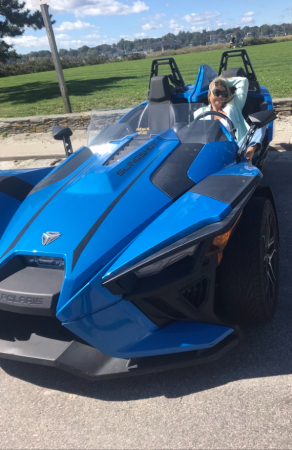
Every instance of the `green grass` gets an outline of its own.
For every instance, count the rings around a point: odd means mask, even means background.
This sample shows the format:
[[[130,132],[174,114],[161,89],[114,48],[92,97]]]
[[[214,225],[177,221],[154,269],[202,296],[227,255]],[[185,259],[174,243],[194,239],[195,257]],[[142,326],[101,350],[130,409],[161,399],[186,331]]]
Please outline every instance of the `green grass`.
[[[87,111],[93,109],[107,109],[132,106],[146,99],[151,65],[151,59],[143,60],[82,67],[65,70],[64,73],[71,101],[73,112]],[[34,74],[17,76],[0,79],[0,117],[19,117],[37,115],[60,114],[64,113],[64,109],[55,72],[46,72]],[[248,52],[260,83],[268,88],[274,98],[292,97],[292,41],[249,47]],[[200,65],[207,64],[218,70],[222,50],[197,53],[174,56],[186,83],[193,84]],[[232,66],[237,68],[241,62],[234,60]]]

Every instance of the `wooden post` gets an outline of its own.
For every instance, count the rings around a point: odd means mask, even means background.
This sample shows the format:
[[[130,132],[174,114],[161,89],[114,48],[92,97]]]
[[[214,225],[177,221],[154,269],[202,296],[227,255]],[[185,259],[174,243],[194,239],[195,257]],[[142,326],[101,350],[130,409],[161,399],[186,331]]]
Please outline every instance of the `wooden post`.
[[[47,4],[41,4],[40,6],[44,22],[46,29],[50,47],[55,68],[57,75],[61,93],[63,100],[65,108],[66,113],[72,113],[71,105],[70,102],[64,77],[60,59],[59,56],[55,38],[50,18],[48,6]]]

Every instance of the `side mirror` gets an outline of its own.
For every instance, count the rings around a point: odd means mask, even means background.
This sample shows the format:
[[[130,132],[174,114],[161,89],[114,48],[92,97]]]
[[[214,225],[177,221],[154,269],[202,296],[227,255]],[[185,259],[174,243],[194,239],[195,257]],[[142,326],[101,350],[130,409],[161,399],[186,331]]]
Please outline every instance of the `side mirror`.
[[[257,128],[261,128],[267,125],[271,122],[275,120],[277,117],[274,109],[270,110],[266,110],[260,112],[249,115],[247,121],[249,125],[253,125]]]
[[[73,150],[70,137],[74,134],[73,133],[70,128],[61,126],[54,126],[52,130],[53,138],[56,140],[63,140],[66,157],[70,156],[73,152]]]

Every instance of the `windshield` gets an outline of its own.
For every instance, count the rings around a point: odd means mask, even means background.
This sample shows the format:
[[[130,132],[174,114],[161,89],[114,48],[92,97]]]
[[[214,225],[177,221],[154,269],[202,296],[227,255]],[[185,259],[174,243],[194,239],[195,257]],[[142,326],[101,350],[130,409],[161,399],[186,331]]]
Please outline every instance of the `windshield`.
[[[153,103],[144,103],[134,108],[117,123],[111,124],[100,130],[100,112],[93,110],[90,125],[88,131],[88,146],[96,153],[105,153],[113,146],[124,142],[135,141],[130,145],[136,147],[141,145],[146,141],[161,133],[163,139],[178,139],[183,143],[196,143],[205,144],[209,142],[224,141],[230,140],[230,135],[222,123],[218,120],[212,120],[212,116],[202,117],[198,120],[198,116],[205,111],[206,105],[201,103]],[[165,130],[173,130],[173,133],[163,133]]]

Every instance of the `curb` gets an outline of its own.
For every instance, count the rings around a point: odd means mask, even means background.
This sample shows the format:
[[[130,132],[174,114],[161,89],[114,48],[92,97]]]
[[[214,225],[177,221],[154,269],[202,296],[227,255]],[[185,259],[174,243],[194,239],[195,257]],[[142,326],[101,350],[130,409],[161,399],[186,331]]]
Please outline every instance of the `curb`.
[[[90,122],[92,111],[88,112],[45,116],[34,116],[14,118],[0,118],[0,134],[6,132],[10,134],[43,133],[50,132],[53,126],[68,126],[75,130],[86,130]],[[131,109],[126,108],[125,109],[101,110],[95,112],[96,123],[101,129],[108,124],[113,123],[117,121]]]

